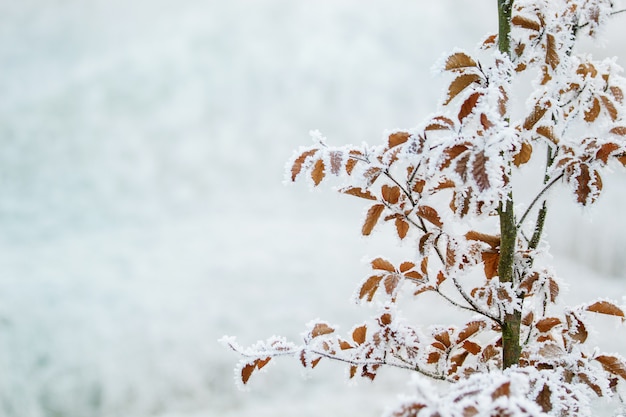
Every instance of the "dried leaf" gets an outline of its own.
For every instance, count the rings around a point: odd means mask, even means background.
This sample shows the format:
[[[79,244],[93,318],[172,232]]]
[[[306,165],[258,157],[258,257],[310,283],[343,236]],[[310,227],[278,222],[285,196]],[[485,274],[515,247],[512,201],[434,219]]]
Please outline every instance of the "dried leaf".
[[[314,338],[324,335],[328,334],[333,333],[335,329],[334,329],[327,324],[325,323],[316,323],[312,331],[311,332],[311,337]]]
[[[371,302],[374,296],[383,277],[382,275],[377,275],[371,276],[363,283],[359,292],[359,299],[362,299],[367,296],[367,302]]]
[[[437,286],[441,285],[447,278],[443,271],[439,271],[437,275]]]
[[[339,345],[341,350],[345,350],[352,349],[353,347],[350,343],[344,340],[339,340]]]
[[[429,364],[433,364],[438,363],[439,359],[441,358],[441,354],[440,351],[433,351],[431,352],[430,352],[427,358],[427,363]]]
[[[404,273],[415,267],[415,264],[412,262],[403,262],[399,267],[399,271],[402,273]]]
[[[531,113],[527,117],[524,122],[523,127],[524,130],[530,131],[545,114],[547,112],[547,108],[536,105]]]
[[[546,39],[546,57],[545,62],[554,70],[558,65],[560,61],[556,47],[556,41],[554,35],[550,34],[547,34]]]
[[[480,118],[480,122],[484,130],[488,130],[495,125],[494,124],[489,120],[487,115],[483,113],[481,113]]]
[[[348,187],[338,190],[342,193],[347,194],[366,199],[371,200],[377,200],[377,198],[368,191],[358,187]]]
[[[364,325],[354,329],[352,336],[353,340],[359,345],[363,344],[365,342],[366,338],[367,329],[366,325]]]
[[[616,86],[612,86],[608,88],[615,99],[618,103],[622,104],[624,99],[624,95],[623,92],[621,88]]]
[[[597,97],[594,97],[593,100],[592,106],[584,112],[584,120],[590,123],[595,121],[599,115],[601,110],[600,103]]]
[[[603,95],[600,96],[602,103],[607,111],[612,121],[616,121],[618,117],[618,112],[615,106],[612,101],[607,96]]]
[[[500,256],[499,251],[495,250],[488,250],[482,252],[481,257],[484,264],[484,269],[485,275],[487,279],[491,279],[498,275],[498,268]]]
[[[358,369],[358,367],[354,365],[353,364],[350,368],[349,378],[351,379],[355,376]]]
[[[523,16],[517,15],[516,15],[512,17],[511,22],[514,25],[519,26],[526,29],[533,30],[538,32],[542,29],[540,23]]]
[[[624,361],[614,356],[608,355],[601,355],[593,358],[600,363],[604,369],[606,371],[614,375],[621,377],[622,379],[626,379],[626,365]]]
[[[614,304],[610,302],[606,301],[599,301],[592,304],[585,309],[588,311],[608,315],[620,317],[624,320],[625,318],[623,310]]]
[[[553,317],[548,317],[542,319],[537,322],[535,326],[540,332],[545,333],[549,331],[556,326],[562,324],[562,322],[559,318]]]
[[[410,133],[406,132],[395,132],[389,135],[388,143],[388,146],[390,149],[404,143],[408,140],[411,135]]]
[[[485,323],[481,321],[472,321],[467,323],[465,327],[459,334],[457,340],[457,344],[467,339],[472,336],[485,327]]]
[[[554,144],[558,144],[559,140],[554,133],[554,131],[552,127],[543,126],[539,126],[536,130],[537,133],[553,142]]]
[[[400,282],[400,277],[399,275],[394,273],[395,274],[390,274],[385,277],[384,280],[384,284],[385,290],[388,295],[393,295],[398,286]]]
[[[366,236],[370,235],[370,234],[377,223],[385,207],[383,204],[375,204],[368,210],[365,221],[362,228],[362,234]]]
[[[466,54],[462,52],[458,52],[449,56],[446,61],[445,66],[445,70],[450,71],[458,70],[462,70],[471,67],[476,67],[477,63],[470,57]]]
[[[465,234],[465,239],[475,241],[480,241],[488,244],[494,249],[500,245],[500,237],[498,236],[486,234],[475,231],[470,231]]]
[[[619,127],[615,127],[610,130],[610,133],[623,136],[626,136],[626,126],[617,126]]]
[[[588,337],[588,332],[583,322],[574,314],[570,312],[571,313],[566,314],[566,317],[568,328],[567,334],[574,340],[580,343],[584,343]]]
[[[462,123],[465,118],[471,114],[472,114],[477,104],[479,99],[482,95],[481,93],[475,92],[468,97],[464,102],[461,107],[458,114],[458,120]]]
[[[306,159],[316,154],[319,151],[316,149],[311,149],[304,152],[297,157],[294,162],[291,169],[291,180],[294,181],[301,171],[304,163]]]
[[[422,205],[417,207],[416,213],[418,216],[428,221],[437,227],[441,227],[443,224],[441,220],[437,211],[433,208],[426,205]]]
[[[399,186],[389,186],[386,184],[384,184],[381,189],[382,196],[385,201],[391,204],[397,204],[399,200],[401,193]]]
[[[544,385],[543,387],[536,397],[535,401],[542,409],[545,413],[549,413],[553,407],[551,401],[552,394],[551,390],[548,385]]]
[[[396,270],[394,266],[388,261],[384,259],[379,257],[371,261],[371,265],[372,269],[377,270],[382,270],[390,272],[396,272]]]
[[[313,179],[315,186],[319,185],[319,184],[325,176],[325,165],[322,159],[318,159],[315,164],[312,171],[311,172],[311,178]]]
[[[511,382],[507,381],[494,390],[495,391],[491,394],[492,400],[497,400],[496,399],[501,397],[504,396],[508,397],[510,394],[510,383]]]
[[[521,145],[520,151],[513,157],[513,162],[516,167],[520,167],[523,164],[527,163],[530,159],[532,154],[532,150],[533,150],[532,146],[529,142],[523,141]]]
[[[438,333],[434,334],[433,338],[443,344],[445,348],[449,348],[451,345],[450,336],[449,331],[445,330]]]
[[[476,343],[473,342],[468,340],[465,340],[462,345],[462,346],[465,350],[473,355],[476,355],[482,351],[482,350],[481,346]]]
[[[368,186],[371,186],[379,177],[382,173],[382,169],[377,167],[372,167],[368,169],[367,169],[363,175],[365,179],[367,179]]]
[[[443,105],[449,104],[455,97],[463,91],[470,85],[475,82],[479,82],[482,78],[477,74],[464,74],[459,76],[453,80],[449,87],[448,92],[447,98]]]
[[[400,239],[404,239],[406,236],[410,227],[409,223],[402,219],[403,218],[396,217],[395,222],[396,231]]]
[[[608,161],[608,159],[612,153],[620,148],[620,146],[615,143],[611,142],[607,143],[606,143],[600,147],[596,153],[596,159],[602,161],[605,165]]]
[[[242,369],[241,371],[241,375],[242,383],[245,384],[247,383],[254,370],[256,369],[256,362],[252,363],[250,363],[245,365]]]
[[[473,163],[472,174],[480,192],[484,191],[490,187],[490,183],[486,165],[488,158],[483,151],[476,153]]]
[[[351,175],[353,171],[353,170],[356,165],[358,161],[357,159],[351,158],[346,162],[345,170],[346,169],[346,174]]]
[[[465,143],[461,144],[458,144],[451,147],[445,149],[444,152],[445,158],[441,165],[442,170],[443,169],[449,166],[451,162],[462,154],[469,149],[469,145]],[[452,183],[453,187],[455,185]]]

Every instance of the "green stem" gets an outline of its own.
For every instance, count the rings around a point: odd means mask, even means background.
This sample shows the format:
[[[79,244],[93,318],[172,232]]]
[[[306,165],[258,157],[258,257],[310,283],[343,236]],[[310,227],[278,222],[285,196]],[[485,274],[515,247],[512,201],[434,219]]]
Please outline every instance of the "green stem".
[[[500,283],[509,284],[515,288],[514,275],[514,261],[517,238],[517,230],[515,218],[513,194],[510,192],[503,203],[501,203],[498,212],[500,223],[500,229],[501,239],[498,272]],[[520,336],[521,318],[521,305],[511,313],[506,313],[502,319],[503,365],[504,369],[518,364],[521,352]],[[511,55],[510,39],[511,23],[513,0],[498,0],[499,31],[498,40],[498,45],[500,52]],[[506,177],[510,178],[510,165],[507,169]]]

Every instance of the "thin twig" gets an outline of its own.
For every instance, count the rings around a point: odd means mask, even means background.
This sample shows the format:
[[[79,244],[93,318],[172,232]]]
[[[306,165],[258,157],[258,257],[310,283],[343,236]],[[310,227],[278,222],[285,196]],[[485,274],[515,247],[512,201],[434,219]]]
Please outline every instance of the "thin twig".
[[[565,173],[562,173],[556,177],[541,190],[533,200],[529,206],[524,213],[517,225],[518,230],[523,223],[525,219],[535,204],[540,200],[544,193],[563,177]]]

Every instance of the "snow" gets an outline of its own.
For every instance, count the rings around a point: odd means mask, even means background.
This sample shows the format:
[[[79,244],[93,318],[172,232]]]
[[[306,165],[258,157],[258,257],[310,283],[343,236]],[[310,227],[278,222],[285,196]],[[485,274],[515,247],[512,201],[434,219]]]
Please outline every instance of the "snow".
[[[89,0],[1,2],[0,7],[0,257],[0,416],[118,416],[141,417],[336,415],[378,416],[406,389],[407,373],[391,370],[382,372],[375,384],[346,385],[344,368],[324,362],[306,379],[296,361],[277,363],[255,378],[249,392],[239,392],[232,379],[237,357],[216,341],[224,334],[233,334],[245,345],[278,333],[297,341],[307,322],[318,316],[349,329],[369,314],[348,301],[368,269],[362,260],[389,253],[398,241],[391,233],[369,241],[358,236],[364,208],[356,199],[326,191],[309,193],[306,186],[283,187],[283,165],[297,147],[308,144],[307,132],[317,128],[335,144],[373,142],[386,130],[417,125],[432,110],[445,81],[431,77],[430,68],[441,54],[456,47],[470,50],[487,31],[496,29],[494,5],[465,2],[469,12],[458,13],[459,3],[452,0],[429,3],[399,0],[392,7],[373,0],[311,1]],[[626,222],[620,222],[624,173],[615,172],[587,221],[565,190],[557,192],[548,237],[554,249],[556,270],[570,285],[569,297],[579,303],[607,296],[619,300],[624,294]],[[607,351],[626,352],[626,338],[614,337],[615,324],[600,325],[597,339]],[[626,47],[614,41],[603,54],[626,56]],[[621,34],[619,22],[610,26],[607,36],[615,41]],[[422,305],[413,313],[430,321],[430,306]],[[444,310],[442,319],[453,318],[455,312]]]

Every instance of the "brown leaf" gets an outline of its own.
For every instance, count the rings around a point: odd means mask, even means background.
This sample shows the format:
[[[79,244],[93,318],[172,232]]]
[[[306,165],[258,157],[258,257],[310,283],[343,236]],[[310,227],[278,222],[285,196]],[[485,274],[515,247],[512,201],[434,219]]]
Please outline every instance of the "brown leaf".
[[[399,267],[399,271],[402,273],[404,273],[415,267],[415,263],[411,262],[403,262]]]
[[[530,131],[537,123],[545,114],[547,112],[547,108],[536,105],[531,113],[527,117],[524,122],[523,126],[524,130]]]
[[[377,198],[368,191],[358,187],[348,187],[338,190],[342,193],[347,194],[366,199],[371,200],[377,200]]]
[[[479,99],[482,95],[481,93],[475,92],[468,97],[463,103],[459,111],[458,116],[458,120],[462,123],[465,118],[471,114],[472,114],[477,104]]]
[[[551,302],[555,302],[560,292],[560,288],[556,281],[552,278],[549,278],[549,293]]]
[[[448,118],[443,116],[438,116],[433,118],[431,122],[424,128],[425,131],[436,130],[451,130],[454,126],[454,122]]]
[[[510,394],[510,383],[511,382],[507,381],[494,390],[495,391],[491,394],[492,400],[497,400],[496,399],[501,397],[504,396],[508,397]]]
[[[272,357],[268,357],[264,359],[258,359],[254,362],[256,362],[257,369],[261,369],[270,362],[271,358]]]
[[[500,256],[499,251],[495,250],[488,250],[482,252],[481,256],[484,264],[484,269],[485,275],[487,279],[491,279],[498,275],[498,268]]]
[[[471,67],[476,67],[477,63],[470,57],[466,54],[462,52],[458,52],[449,56],[446,61],[445,66],[445,70],[450,71],[458,70],[462,70]]]
[[[533,30],[538,32],[542,29],[540,23],[523,16],[517,15],[516,15],[512,17],[511,22],[514,25],[519,26],[526,29]]]
[[[447,278],[443,271],[439,271],[437,275],[437,286],[441,285]]]
[[[558,65],[560,61],[556,47],[556,41],[554,35],[550,34],[547,34],[546,39],[546,57],[545,62],[554,70]]]
[[[367,296],[367,302],[371,302],[374,296],[383,277],[382,275],[376,275],[370,277],[365,281],[361,287],[359,294],[359,299],[362,299]]]
[[[518,167],[526,163],[530,160],[532,154],[532,150],[533,150],[532,146],[529,142],[523,141],[521,145],[520,151],[513,157],[513,162],[516,167]]]
[[[539,135],[543,136],[551,141],[555,144],[559,144],[559,140],[554,133],[554,131],[552,127],[542,126],[538,126],[540,127],[537,127],[536,131]]]
[[[242,369],[241,371],[241,375],[242,383],[245,384],[247,383],[254,370],[256,369],[256,362],[252,363],[250,363],[245,365]]]
[[[385,201],[391,204],[395,204],[398,203],[401,193],[400,188],[397,186],[389,186],[386,184],[384,184],[381,189],[382,196]]]
[[[317,366],[321,359],[321,357],[318,357],[314,359],[311,362],[311,368],[315,368]]]
[[[536,397],[535,402],[542,408],[545,413],[549,413],[553,407],[551,401],[552,392],[548,385],[544,385],[543,387]]]
[[[592,304],[586,308],[587,311],[594,312],[602,314],[616,316],[621,317],[623,321],[625,317],[623,310],[612,303],[607,301],[599,301]]]
[[[619,127],[615,127],[610,130],[610,133],[623,136],[626,136],[626,126],[617,126]]]
[[[319,151],[316,149],[311,149],[304,152],[297,157],[294,162],[291,169],[291,180],[294,181],[301,171],[304,163],[306,159],[316,154]]]
[[[334,329],[327,324],[323,323],[316,323],[314,327],[311,332],[311,337],[314,338],[324,335],[329,334],[334,332]]]
[[[480,118],[480,122],[484,130],[488,130],[495,125],[494,124],[489,120],[487,115],[483,113],[481,113]]]
[[[498,100],[498,110],[500,115],[504,117],[506,113],[507,110],[508,96],[504,87],[500,86],[499,89],[500,94]]]
[[[371,265],[372,269],[377,270],[382,270],[390,272],[396,272],[396,270],[394,266],[388,261],[384,259],[379,257],[371,261]]]
[[[571,338],[579,343],[583,343],[587,340],[588,336],[588,332],[583,322],[574,314],[570,312],[571,313],[566,314],[566,319],[568,327],[568,333]]]
[[[384,280],[384,284],[385,290],[388,295],[393,295],[400,281],[400,277],[399,275],[394,273],[395,274],[390,274],[385,277]]]
[[[608,161],[608,159],[612,153],[620,148],[620,146],[615,143],[611,142],[607,143],[606,143],[600,147],[596,153],[596,159],[602,161],[605,165]]]
[[[404,143],[408,140],[411,135],[410,133],[406,132],[395,132],[389,135],[388,144],[388,148],[392,148]]]
[[[441,353],[438,351],[434,351],[430,352],[427,358],[427,363],[430,364],[434,364],[438,362],[441,356]]]
[[[350,372],[349,377],[351,380],[355,376],[358,369],[358,367],[354,365],[353,364],[350,368]]]
[[[322,159],[318,159],[315,164],[312,171],[311,172],[311,178],[313,179],[315,186],[319,185],[320,181],[321,182],[325,175],[325,165]]]
[[[535,326],[540,332],[544,333],[549,331],[556,326],[562,324],[562,322],[559,318],[553,317],[548,317],[542,319],[537,322]]]
[[[345,350],[352,349],[353,347],[350,343],[344,340],[339,340],[339,345],[341,350]]]
[[[372,167],[368,169],[367,169],[363,175],[366,180],[367,178],[368,186],[369,186],[373,184],[378,178],[382,173],[382,169],[377,167]]]
[[[584,120],[590,123],[595,121],[599,115],[601,110],[600,103],[597,97],[594,97],[592,106],[584,112]]]
[[[402,219],[403,218],[396,217],[395,221],[395,225],[398,236],[400,239],[404,239],[406,236],[410,227],[409,223]]]
[[[476,153],[473,163],[472,174],[480,192],[490,188],[490,184],[489,177],[487,171],[486,164],[488,160],[488,156],[483,152]]]
[[[622,90],[620,87],[612,86],[608,88],[615,99],[618,103],[622,104],[624,99],[624,95]]]
[[[449,348],[451,345],[450,336],[449,331],[445,330],[438,333],[433,336],[435,340],[439,341],[441,343],[446,347],[444,348]]]
[[[622,379],[626,379],[626,365],[624,361],[614,356],[608,355],[601,355],[593,359],[601,363],[604,370],[614,375],[621,377]]]
[[[356,165],[358,161],[357,159],[351,158],[346,162],[345,170],[346,168],[346,173],[349,175],[351,175],[353,170]]]
[[[471,321],[465,325],[465,327],[459,334],[457,340],[457,344],[467,339],[472,336],[485,327],[485,323],[481,321]]]
[[[364,325],[354,329],[352,336],[353,340],[359,345],[363,344],[365,342],[366,338],[367,329],[366,325]]]
[[[481,346],[476,343],[472,342],[468,340],[465,340],[462,345],[463,348],[467,351],[473,355],[476,355],[482,351],[482,350]]]
[[[616,121],[618,117],[618,112],[615,106],[612,101],[607,96],[603,95],[600,96],[602,103],[607,111],[612,121]]]
[[[488,244],[494,249],[500,245],[500,237],[498,236],[486,234],[475,231],[470,231],[465,234],[465,239],[475,241],[480,241]]]
[[[438,227],[441,227],[443,224],[441,220],[437,211],[433,208],[426,205],[422,205],[417,207],[416,213],[418,216],[428,221]]]
[[[365,221],[362,228],[362,234],[366,236],[370,235],[370,234],[377,223],[385,207],[383,204],[375,204],[368,210]]]
[[[441,168],[443,169],[449,166],[451,162],[462,154],[469,149],[469,145],[464,143],[465,144],[458,144],[448,148],[444,150],[445,159],[442,163]]]
[[[444,106],[448,104],[459,94],[463,91],[470,85],[481,80],[481,77],[477,74],[462,74],[453,80],[449,87],[448,92],[447,99],[444,103]]]

